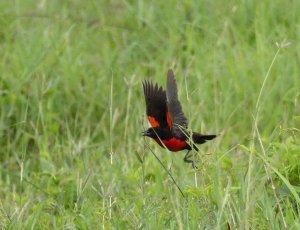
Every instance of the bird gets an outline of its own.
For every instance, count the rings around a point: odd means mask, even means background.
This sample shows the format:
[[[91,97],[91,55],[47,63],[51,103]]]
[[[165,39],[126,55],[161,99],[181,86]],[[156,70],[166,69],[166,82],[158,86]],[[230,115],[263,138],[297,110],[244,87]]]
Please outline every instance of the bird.
[[[176,80],[172,69],[168,69],[167,76],[166,90],[148,80],[142,82],[146,105],[146,114],[151,127],[142,132],[142,136],[150,137],[162,147],[166,148],[170,151],[175,152],[183,150],[188,150],[183,160],[187,163],[191,163],[195,169],[197,168],[194,162],[191,158],[190,151],[193,149],[198,152],[199,148],[195,144],[202,144],[209,140],[215,139],[216,135],[204,135],[200,133],[191,131],[188,130],[188,122],[186,117],[183,112],[182,107],[178,98],[178,92]]]

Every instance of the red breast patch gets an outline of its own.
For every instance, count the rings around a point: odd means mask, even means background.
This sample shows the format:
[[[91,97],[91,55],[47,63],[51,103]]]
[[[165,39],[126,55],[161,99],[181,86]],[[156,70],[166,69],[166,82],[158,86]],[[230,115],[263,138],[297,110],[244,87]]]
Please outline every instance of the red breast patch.
[[[187,144],[186,143],[185,141],[177,139],[173,137],[173,138],[166,140],[160,140],[163,142],[164,146],[162,144],[159,139],[154,139],[157,143],[163,147],[166,146],[170,151],[174,152],[179,151],[185,148]]]

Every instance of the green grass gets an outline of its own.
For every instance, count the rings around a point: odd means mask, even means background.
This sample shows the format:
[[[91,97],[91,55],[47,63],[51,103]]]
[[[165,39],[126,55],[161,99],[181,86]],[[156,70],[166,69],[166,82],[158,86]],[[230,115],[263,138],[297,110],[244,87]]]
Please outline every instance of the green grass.
[[[300,1],[168,1],[50,1],[17,0],[0,2],[0,163],[0,228],[10,229],[226,229],[229,222],[231,229],[285,229],[300,229],[300,219],[300,26]],[[148,78],[165,86],[167,68],[174,68],[178,84],[180,99],[191,128],[196,131],[221,134],[218,138],[202,146],[199,156],[199,168],[196,172],[182,161],[185,152],[171,153],[159,147],[152,140],[141,138],[140,133],[147,125],[141,81]],[[183,197],[167,173],[148,149],[147,144],[162,161],[184,193]]]

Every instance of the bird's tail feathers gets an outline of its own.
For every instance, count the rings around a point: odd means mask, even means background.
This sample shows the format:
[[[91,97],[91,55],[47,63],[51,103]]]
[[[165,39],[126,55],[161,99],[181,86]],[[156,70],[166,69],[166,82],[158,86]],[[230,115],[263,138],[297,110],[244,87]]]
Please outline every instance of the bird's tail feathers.
[[[204,135],[197,133],[193,132],[192,139],[194,143],[198,144],[202,144],[209,140],[211,140],[215,138],[217,136],[215,135]]]

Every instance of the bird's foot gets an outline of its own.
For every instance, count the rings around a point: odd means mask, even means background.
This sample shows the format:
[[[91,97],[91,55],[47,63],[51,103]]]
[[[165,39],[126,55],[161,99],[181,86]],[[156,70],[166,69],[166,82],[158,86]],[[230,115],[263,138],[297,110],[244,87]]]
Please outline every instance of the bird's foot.
[[[193,167],[195,170],[198,169],[197,164],[196,166],[195,162],[196,161],[189,159],[193,156],[189,155],[190,151],[188,151],[184,158],[184,161],[187,163],[191,163]]]

